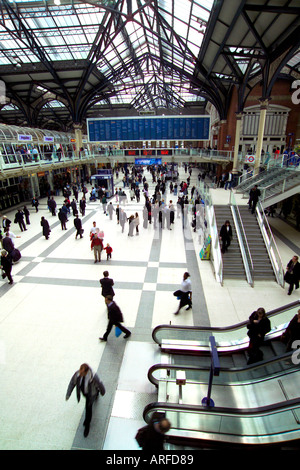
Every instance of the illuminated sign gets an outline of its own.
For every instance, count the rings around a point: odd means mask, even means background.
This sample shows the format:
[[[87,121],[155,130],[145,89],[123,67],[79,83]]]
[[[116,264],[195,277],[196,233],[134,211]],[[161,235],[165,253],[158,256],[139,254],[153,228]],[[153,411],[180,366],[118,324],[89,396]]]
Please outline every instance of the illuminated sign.
[[[28,135],[18,134],[18,141],[32,141],[32,135]]]

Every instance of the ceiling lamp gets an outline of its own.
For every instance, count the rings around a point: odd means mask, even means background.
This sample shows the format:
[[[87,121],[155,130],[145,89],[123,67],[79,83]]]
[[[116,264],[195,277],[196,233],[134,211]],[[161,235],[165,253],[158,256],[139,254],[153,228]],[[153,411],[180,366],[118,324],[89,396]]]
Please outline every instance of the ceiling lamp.
[[[54,4],[59,6],[61,3],[61,1],[59,0],[54,0]]]

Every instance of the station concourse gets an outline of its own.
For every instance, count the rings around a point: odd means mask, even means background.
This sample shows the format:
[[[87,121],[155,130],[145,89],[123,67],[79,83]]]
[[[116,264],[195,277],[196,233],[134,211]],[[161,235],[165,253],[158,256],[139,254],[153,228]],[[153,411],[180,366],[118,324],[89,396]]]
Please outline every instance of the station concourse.
[[[1,280],[0,292],[1,300],[1,414],[0,449],[29,450],[91,449],[98,450],[138,450],[134,437],[138,428],[144,424],[142,417],[144,407],[155,398],[156,389],[147,379],[147,372],[150,366],[159,361],[159,349],[150,336],[155,325],[171,323],[180,325],[225,326],[247,320],[252,311],[262,306],[268,311],[298,299],[297,290],[288,299],[286,291],[274,282],[259,281],[252,289],[244,280],[226,280],[222,288],[216,281],[209,261],[199,259],[200,246],[197,236],[189,227],[184,235],[180,218],[176,217],[173,230],[156,231],[149,225],[147,229],[140,228],[140,236],[128,237],[126,228],[123,234],[114,216],[112,221],[104,214],[100,201],[88,202],[85,216],[83,220],[84,238],[75,240],[73,216],[69,216],[68,231],[62,231],[57,217],[53,217],[47,207],[47,198],[40,200],[39,212],[31,209],[30,224],[27,231],[22,233],[14,225],[14,234],[22,236],[14,241],[22,254],[21,260],[13,266],[13,286]],[[100,374],[106,388],[106,396],[100,397],[95,407],[89,437],[83,438],[84,399],[78,404],[74,392],[68,402],[64,399],[69,379],[84,361]],[[116,300],[124,315],[124,323],[132,332],[130,339],[117,338],[111,333],[106,344],[98,340],[105,330],[107,321],[106,308],[101,292],[99,280],[107,268],[115,283]],[[278,217],[269,221],[273,224],[277,243],[283,260],[287,262],[294,254],[300,251],[299,232]],[[105,241],[113,247],[112,259],[108,261],[103,255],[101,263],[94,264],[88,234],[94,220],[105,233]],[[177,289],[186,270],[190,271],[193,288],[193,308],[187,312],[184,308],[178,316],[174,315],[178,302],[172,293]],[[215,203],[226,203],[229,193],[220,188],[211,190]],[[52,226],[49,241],[42,236],[40,222],[42,214]],[[138,204],[129,198],[125,208],[128,215],[138,211],[141,218],[142,202]],[[191,182],[197,184],[197,170],[193,169]],[[179,179],[185,179],[184,170],[180,169]],[[169,201],[172,197],[168,190],[164,200]],[[6,214],[12,220],[14,209]],[[63,199],[60,195],[56,200],[62,203]]]
[[[101,202],[88,199],[83,221],[84,237],[76,239],[72,213],[65,231],[56,216],[52,216],[47,206],[47,188],[55,193],[57,180],[69,177],[70,182],[85,180],[91,192],[92,174],[138,163],[134,157],[156,156],[156,164],[178,165],[178,182],[187,180],[183,164],[193,165],[190,186],[199,187],[198,170],[203,166],[219,181],[226,173],[237,181],[240,176],[256,175],[281,161],[278,173],[285,171],[298,177],[299,161],[288,167],[286,158],[299,154],[300,10],[297,0],[160,0],[154,1],[2,0],[0,11],[0,214],[14,221],[16,210],[26,204],[30,209],[30,224],[23,233],[13,222],[14,242],[23,257],[12,267],[13,285],[0,277],[0,422],[0,450],[139,450],[134,436],[143,423],[144,406],[156,400],[157,390],[147,377],[148,368],[160,361],[160,350],[152,338],[152,329],[161,324],[222,327],[246,321],[254,310],[262,306],[267,312],[300,299],[296,289],[287,297],[287,289],[272,280],[255,280],[253,287],[244,279],[224,279],[223,285],[216,279],[213,263],[198,256],[204,242],[192,228],[191,207],[185,229],[177,209],[172,230],[143,227],[143,194],[140,202],[132,201],[126,186],[127,201],[124,205],[127,217],[138,212],[140,219],[139,236],[128,237],[128,223],[123,234],[114,212],[112,220],[105,214]],[[300,255],[300,243],[296,209],[300,206],[298,181],[291,190],[284,178],[281,199],[290,197],[292,219],[277,216],[268,218],[284,267],[294,255]],[[89,364],[104,383],[107,393],[93,406],[93,416],[89,436],[83,436],[84,400],[77,403],[75,390],[67,402],[65,396],[70,379],[83,362]],[[107,326],[107,312],[99,282],[106,269],[114,280],[115,300],[123,312],[125,325],[133,334],[127,339],[110,334],[107,342],[99,341]],[[113,249],[111,261],[103,251],[101,263],[95,263],[89,235],[94,220],[104,234],[104,244],[109,243]],[[193,307],[174,315],[179,303],[173,292],[178,289],[185,271],[190,273],[193,290]],[[217,187],[207,178],[213,205],[229,206],[230,191]],[[41,217],[48,219],[51,229],[48,241],[42,234]],[[167,184],[165,202],[178,201]],[[145,165],[144,170],[151,194],[155,187]],[[235,192],[236,203],[246,206],[247,198]],[[123,187],[122,173],[114,178],[114,187]],[[29,205],[33,197],[39,197],[38,212]],[[61,192],[55,195],[58,210],[62,205],[64,198]],[[118,202],[110,193],[109,200],[116,206]]]

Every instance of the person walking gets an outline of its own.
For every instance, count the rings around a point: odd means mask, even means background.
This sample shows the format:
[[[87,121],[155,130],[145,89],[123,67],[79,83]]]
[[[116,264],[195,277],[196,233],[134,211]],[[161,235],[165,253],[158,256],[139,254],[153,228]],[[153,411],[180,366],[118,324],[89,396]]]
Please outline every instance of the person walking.
[[[80,201],[79,205],[80,207],[80,211],[82,216],[85,216],[86,204],[86,200],[84,196],[83,196],[81,200]]]
[[[97,263],[97,261],[101,262],[101,253],[103,249],[103,243],[101,238],[99,238],[97,233],[96,233],[94,234],[93,234],[91,242],[91,250],[94,250],[94,256],[95,260],[94,263]]]
[[[115,294],[113,287],[114,283],[114,282],[112,278],[109,278],[109,273],[108,271],[104,271],[103,274],[104,277],[103,278],[99,280],[102,290],[101,294],[105,299],[109,294],[112,298]]]
[[[30,213],[26,205],[25,205],[23,209],[24,214],[27,226],[28,225],[30,225]]]
[[[229,220],[226,220],[224,224],[222,226],[220,230],[220,240],[222,241],[222,245],[221,250],[223,254],[227,251],[231,243],[232,237],[232,228]]]
[[[54,201],[54,197],[52,197],[49,201],[48,205],[50,210],[52,214],[52,216],[56,216],[56,207],[57,205],[55,199]]]
[[[292,295],[291,294],[295,285],[295,289],[299,289],[300,271],[300,264],[298,260],[298,256],[294,255],[292,259],[288,262],[286,269],[286,272],[284,276],[284,280],[289,284],[288,295]]]
[[[177,310],[174,314],[176,315],[179,314],[180,309],[186,305],[188,305],[189,306],[185,309],[188,310],[193,307],[192,306],[192,287],[190,278],[190,274],[188,272],[184,272],[183,279],[181,285],[181,289],[174,292],[173,295],[179,298],[180,302]]]
[[[48,222],[42,215],[41,220],[41,225],[43,229],[42,232],[43,236],[45,236],[45,237],[48,241],[51,230]]]
[[[32,200],[32,207],[35,207],[36,212],[38,212],[39,201],[38,200],[35,196]]]
[[[62,230],[67,230],[66,223],[68,220],[68,218],[66,212],[61,209],[63,208],[60,208],[58,213],[58,217],[61,223],[61,226]]]
[[[113,301],[113,297],[110,295],[105,298],[105,302],[107,306],[108,310],[108,323],[106,331],[103,336],[103,337],[98,338],[102,341],[107,341],[108,335],[109,335],[111,331],[113,326],[114,326],[118,327],[121,331],[125,333],[124,338],[126,338],[130,337],[131,333],[130,331],[121,324],[124,320],[123,319],[123,315],[118,305]]]
[[[24,220],[24,214],[22,210],[20,209],[19,208],[15,216],[15,223],[18,223],[21,231],[23,231],[22,232],[27,230]]]
[[[3,271],[2,276],[2,277],[4,280],[7,276],[10,285],[13,284],[13,279],[11,274],[12,268],[12,259],[10,254],[4,248],[1,252],[1,267]]]
[[[107,260],[111,259],[112,255],[112,251],[113,251],[112,247],[107,243],[106,247],[104,247],[104,249],[106,252],[107,256]]]
[[[94,403],[98,397],[100,392],[103,397],[105,394],[105,387],[97,374],[92,371],[91,367],[87,363],[82,363],[78,371],[75,372],[70,381],[67,389],[66,396],[67,401],[70,397],[74,388],[76,387],[76,392],[78,403],[80,400],[81,394],[84,396],[86,401],[85,406],[85,419],[83,424],[84,426],[84,437],[87,437],[89,433],[91,420],[92,420],[92,408]]]
[[[79,217],[78,213],[77,213],[74,220],[74,225],[76,229],[76,233],[75,238],[76,240],[78,235],[81,237],[79,238],[83,238],[82,232],[83,232],[82,226],[82,222],[80,218]]]
[[[107,199],[105,194],[104,194],[101,200],[102,205],[104,214],[106,214],[107,203]]]
[[[118,224],[119,224],[120,218],[120,208],[118,203],[117,206],[115,210],[116,211],[117,223]]]
[[[138,213],[136,212],[135,214],[134,223],[136,230],[136,234],[138,237],[139,233],[139,224],[140,222]]]
[[[261,194],[260,190],[259,190],[257,185],[256,185],[250,190],[249,195],[249,199],[248,203],[249,207],[249,211],[250,209],[253,215],[254,214],[256,207],[258,201]]]
[[[110,202],[107,207],[107,210],[110,220],[112,220],[113,214],[113,213],[115,210],[113,205],[112,202]]]
[[[125,224],[127,221],[127,217],[126,212],[122,209],[121,208],[120,217],[120,224],[122,229],[122,233],[124,233]]]

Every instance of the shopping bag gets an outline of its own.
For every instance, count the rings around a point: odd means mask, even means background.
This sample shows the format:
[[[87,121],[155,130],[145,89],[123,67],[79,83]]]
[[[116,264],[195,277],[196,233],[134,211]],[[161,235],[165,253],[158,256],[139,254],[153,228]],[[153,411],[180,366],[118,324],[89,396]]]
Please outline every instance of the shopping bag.
[[[117,326],[115,328],[115,336],[118,337],[120,336],[122,332],[120,328]]]

